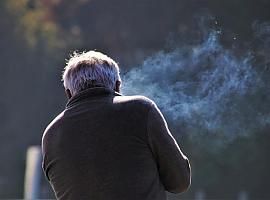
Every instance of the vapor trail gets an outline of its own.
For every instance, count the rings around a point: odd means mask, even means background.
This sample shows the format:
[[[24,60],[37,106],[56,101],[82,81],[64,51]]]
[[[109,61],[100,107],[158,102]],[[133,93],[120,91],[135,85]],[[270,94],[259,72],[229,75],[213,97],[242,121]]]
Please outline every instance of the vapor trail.
[[[262,116],[252,102],[256,100],[256,93],[263,87],[260,78],[254,68],[252,62],[252,56],[247,51],[246,56],[240,57],[235,56],[231,50],[225,48],[219,43],[218,32],[212,31],[207,38],[203,42],[196,45],[183,45],[170,52],[160,51],[153,56],[148,58],[139,66],[135,67],[123,77],[123,93],[128,95],[139,94],[149,97],[155,101],[162,110],[176,123],[182,124],[188,127],[192,130],[198,130],[210,132],[220,132],[229,136],[247,134],[258,127],[270,122],[269,116]]]

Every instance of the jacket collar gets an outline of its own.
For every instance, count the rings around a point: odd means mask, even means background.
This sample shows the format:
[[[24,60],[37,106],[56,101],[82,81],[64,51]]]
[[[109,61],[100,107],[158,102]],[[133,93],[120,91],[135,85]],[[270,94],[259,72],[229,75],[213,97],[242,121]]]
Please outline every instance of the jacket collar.
[[[122,96],[121,94],[108,88],[102,87],[94,87],[84,90],[73,96],[69,99],[66,105],[66,108],[70,107],[78,102],[82,101],[86,99],[88,99],[92,97],[105,96],[109,95],[118,96]]]

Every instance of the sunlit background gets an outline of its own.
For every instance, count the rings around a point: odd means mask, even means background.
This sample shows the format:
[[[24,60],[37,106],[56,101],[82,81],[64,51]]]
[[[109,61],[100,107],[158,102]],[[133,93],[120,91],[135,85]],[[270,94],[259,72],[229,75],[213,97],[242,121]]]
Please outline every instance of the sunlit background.
[[[270,177],[270,131],[270,0],[264,0],[124,0],[0,0],[0,159],[0,199],[22,198],[26,197],[27,188],[31,187],[37,198],[55,198],[41,171],[39,155],[29,151],[30,147],[40,145],[43,131],[47,125],[65,106],[66,100],[60,77],[67,57],[75,50],[81,51],[95,49],[109,55],[119,63],[123,80],[122,93],[127,95],[138,94],[148,96],[156,102],[165,115],[171,130],[186,154],[190,159],[193,175],[191,187],[187,192],[179,195],[169,195],[168,199],[237,199],[241,200],[254,199],[270,199],[269,181]],[[31,162],[36,162],[37,168],[31,168]]]

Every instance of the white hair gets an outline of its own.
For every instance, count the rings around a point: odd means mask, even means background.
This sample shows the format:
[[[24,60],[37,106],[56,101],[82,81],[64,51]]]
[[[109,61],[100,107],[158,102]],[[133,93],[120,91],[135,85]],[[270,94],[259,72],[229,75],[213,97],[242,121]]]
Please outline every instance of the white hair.
[[[74,95],[83,90],[88,88],[90,86],[102,86],[113,90],[115,87],[116,81],[121,81],[118,64],[112,59],[106,55],[102,53],[95,51],[84,52],[80,53],[74,52],[71,56],[69,60],[67,60],[66,66],[62,78],[65,89],[69,89],[72,95]]]

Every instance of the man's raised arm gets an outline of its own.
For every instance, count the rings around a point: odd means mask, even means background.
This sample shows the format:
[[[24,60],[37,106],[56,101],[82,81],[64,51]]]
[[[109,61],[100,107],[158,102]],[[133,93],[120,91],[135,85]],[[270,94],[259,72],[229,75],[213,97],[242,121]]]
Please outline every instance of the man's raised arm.
[[[153,103],[149,111],[148,116],[148,126],[147,124],[149,143],[152,151],[155,157],[157,164],[159,172],[160,178],[166,190],[173,193],[179,193],[187,190],[190,184],[191,180],[191,174],[189,162],[187,158],[181,151],[176,141],[171,134],[169,130],[166,122],[162,114],[155,104]]]

